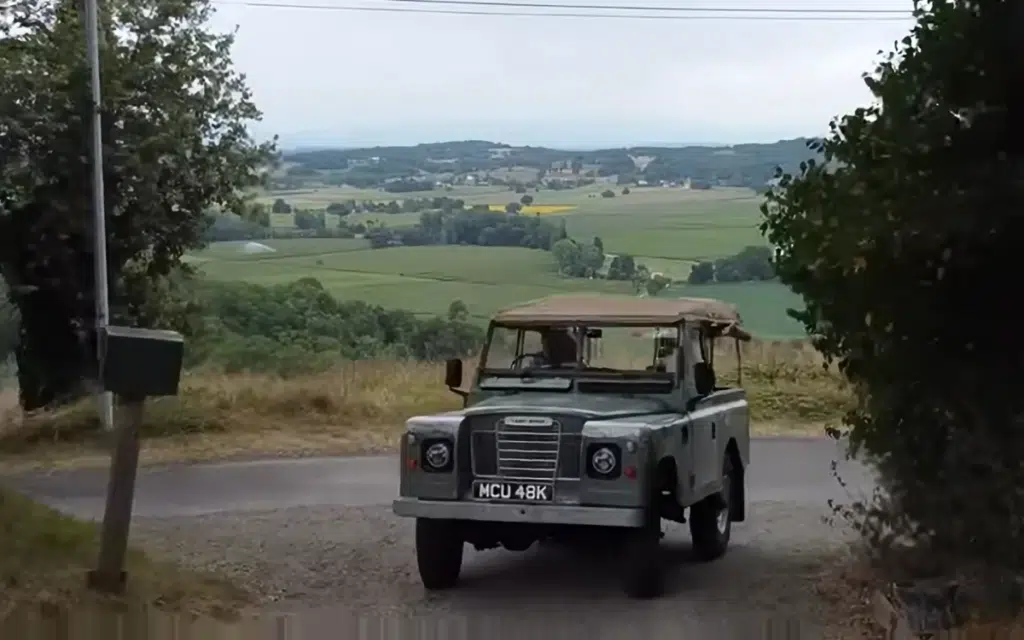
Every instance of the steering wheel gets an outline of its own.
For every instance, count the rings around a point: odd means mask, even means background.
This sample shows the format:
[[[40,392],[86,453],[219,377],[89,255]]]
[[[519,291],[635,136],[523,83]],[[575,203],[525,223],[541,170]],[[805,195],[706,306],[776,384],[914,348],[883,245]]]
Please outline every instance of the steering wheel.
[[[524,353],[514,358],[510,365],[509,369],[515,369],[519,367],[524,359],[529,357],[535,360],[543,359],[544,357],[543,353],[539,352],[534,353]]]

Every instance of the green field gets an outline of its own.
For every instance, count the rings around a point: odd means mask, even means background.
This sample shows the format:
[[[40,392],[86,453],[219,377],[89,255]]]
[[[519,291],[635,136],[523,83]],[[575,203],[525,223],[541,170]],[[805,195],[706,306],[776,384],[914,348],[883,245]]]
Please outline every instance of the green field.
[[[452,300],[459,299],[466,303],[473,317],[483,320],[498,309],[515,303],[557,293],[592,291],[629,294],[631,288],[626,283],[597,280],[568,279],[558,276],[549,252],[515,248],[462,246],[405,247],[373,250],[352,248],[350,241],[291,240],[266,242],[278,249],[280,253],[242,256],[220,244],[203,253],[198,266],[208,277],[221,280],[240,280],[265,285],[278,284],[309,276],[319,279],[330,292],[341,299],[360,300],[392,308],[404,308],[420,314],[443,314]],[[745,283],[732,285],[675,286],[661,295],[716,297],[736,303],[751,330],[763,337],[786,338],[800,335],[800,326],[785,316],[785,307],[798,304],[796,297],[783,286],[775,283]],[[329,253],[329,242],[339,243],[338,252]],[[310,243],[308,252],[295,247],[300,243]]]
[[[634,188],[630,194],[621,196],[621,186],[595,184],[585,188],[560,191],[544,190],[530,193],[536,205],[570,205],[576,208],[568,212],[542,215],[546,220],[565,220],[570,235],[582,239],[600,235],[608,252],[688,262],[698,258],[732,254],[748,244],[764,244],[758,229],[760,199],[749,189],[725,188],[703,191],[656,187]],[[321,209],[330,203],[348,200],[399,200],[410,198],[445,196],[464,199],[468,204],[503,205],[520,197],[506,187],[462,187],[451,192],[439,191],[399,194],[390,194],[376,189],[324,188],[260,196],[258,200],[269,203],[280,196],[295,207]],[[393,227],[417,224],[419,213],[387,214],[352,214],[346,219],[353,222],[376,220]],[[601,198],[600,192],[609,188],[619,194],[614,198]],[[667,267],[666,273],[677,271]]]
[[[342,299],[359,300],[423,314],[444,313],[452,300],[461,299],[475,318],[484,319],[500,307],[556,293],[587,291],[631,293],[628,283],[599,280],[568,279],[559,276],[549,252],[509,247],[448,246],[404,247],[372,250],[364,239],[291,239],[265,241],[275,253],[244,254],[240,242],[217,243],[192,258],[210,278],[268,284],[282,283],[309,276],[319,279],[332,293]],[[631,253],[651,270],[664,273],[676,281],[685,281],[695,259],[730,255],[751,244],[765,244],[757,229],[759,199],[749,190],[725,188],[706,191],[660,188],[638,188],[623,197],[621,188],[597,185],[582,189],[533,193],[536,204],[575,205],[575,210],[542,216],[553,221],[564,219],[571,237],[585,241],[600,235],[607,253]],[[736,303],[750,328],[760,336],[782,338],[802,335],[800,326],[786,316],[785,308],[799,305],[799,299],[778,283],[744,283],[730,285],[674,286],[661,295],[717,297]],[[341,188],[310,189],[279,194],[295,207],[323,208],[330,202],[346,200],[385,200],[445,195],[465,199],[468,203],[501,204],[520,197],[502,187],[475,187],[455,190],[395,195],[376,190]],[[392,227],[417,223],[419,213],[391,215],[381,214],[348,217],[377,219]],[[602,199],[598,194],[610,187],[620,196]],[[267,194],[263,198],[271,202],[278,194]]]

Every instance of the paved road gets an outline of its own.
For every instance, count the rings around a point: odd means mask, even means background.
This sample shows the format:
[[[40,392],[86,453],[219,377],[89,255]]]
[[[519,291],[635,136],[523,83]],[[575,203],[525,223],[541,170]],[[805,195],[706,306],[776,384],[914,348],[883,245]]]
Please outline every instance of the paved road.
[[[815,633],[794,634],[777,626],[794,618],[825,620],[820,603],[815,604],[814,583],[828,557],[842,544],[842,535],[822,523],[828,499],[849,499],[831,474],[832,461],[843,459],[838,444],[827,439],[755,439],[751,449],[748,521],[735,527],[729,555],[713,564],[696,564],[689,556],[689,536],[684,524],[667,526],[666,561],[674,565],[666,598],[647,602],[628,601],[620,593],[605,558],[544,546],[519,554],[504,551],[468,552],[462,588],[443,594],[424,594],[416,576],[411,523],[390,514],[390,501],[395,497],[398,461],[395,457],[298,459],[169,466],[143,469],[138,481],[134,535],[196,567],[220,569],[277,596],[276,610],[300,613],[292,639],[427,637],[476,638],[480,637],[641,638],[764,638],[766,619],[775,620],[774,637],[820,637]],[[82,470],[22,475],[5,481],[45,502],[76,515],[95,518],[101,516],[106,482],[104,471]],[[842,478],[857,492],[871,488],[868,475],[858,464],[840,462]],[[448,631],[394,627],[395,620],[440,615]],[[391,619],[391,626],[366,621]]]
[[[135,514],[142,517],[197,516],[220,512],[260,511],[296,507],[327,506],[364,507],[389,504],[396,495],[399,461],[393,456],[287,459],[151,467],[141,470],[137,483]],[[840,460],[843,478],[856,488],[871,487],[868,477],[859,465],[842,461],[841,449],[836,442],[823,438],[767,438],[752,440],[748,488],[751,502],[780,502],[823,505],[828,499],[843,499],[847,495],[832,477],[831,461]],[[34,472],[17,477],[13,486],[49,504],[85,518],[101,516],[108,473],[104,470],[89,469],[53,472]]]

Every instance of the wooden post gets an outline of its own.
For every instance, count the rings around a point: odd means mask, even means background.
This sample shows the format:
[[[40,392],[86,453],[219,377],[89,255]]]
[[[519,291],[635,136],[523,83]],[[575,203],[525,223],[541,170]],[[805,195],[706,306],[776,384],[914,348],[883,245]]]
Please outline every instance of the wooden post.
[[[140,448],[139,441],[139,430],[143,417],[144,397],[120,397],[118,405],[118,424],[114,432],[114,440],[97,568],[88,575],[89,588],[111,594],[123,594],[127,580],[125,566]]]

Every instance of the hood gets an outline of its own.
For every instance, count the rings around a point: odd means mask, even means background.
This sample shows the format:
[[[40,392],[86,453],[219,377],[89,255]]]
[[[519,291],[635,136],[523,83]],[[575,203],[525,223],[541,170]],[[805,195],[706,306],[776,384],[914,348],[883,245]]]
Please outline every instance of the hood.
[[[620,395],[545,393],[522,393],[509,395],[500,395],[487,398],[464,410],[464,415],[474,415],[484,413],[504,413],[508,412],[576,415],[590,419],[609,419],[627,416],[672,413],[676,412],[664,402],[653,398],[625,397]]]

